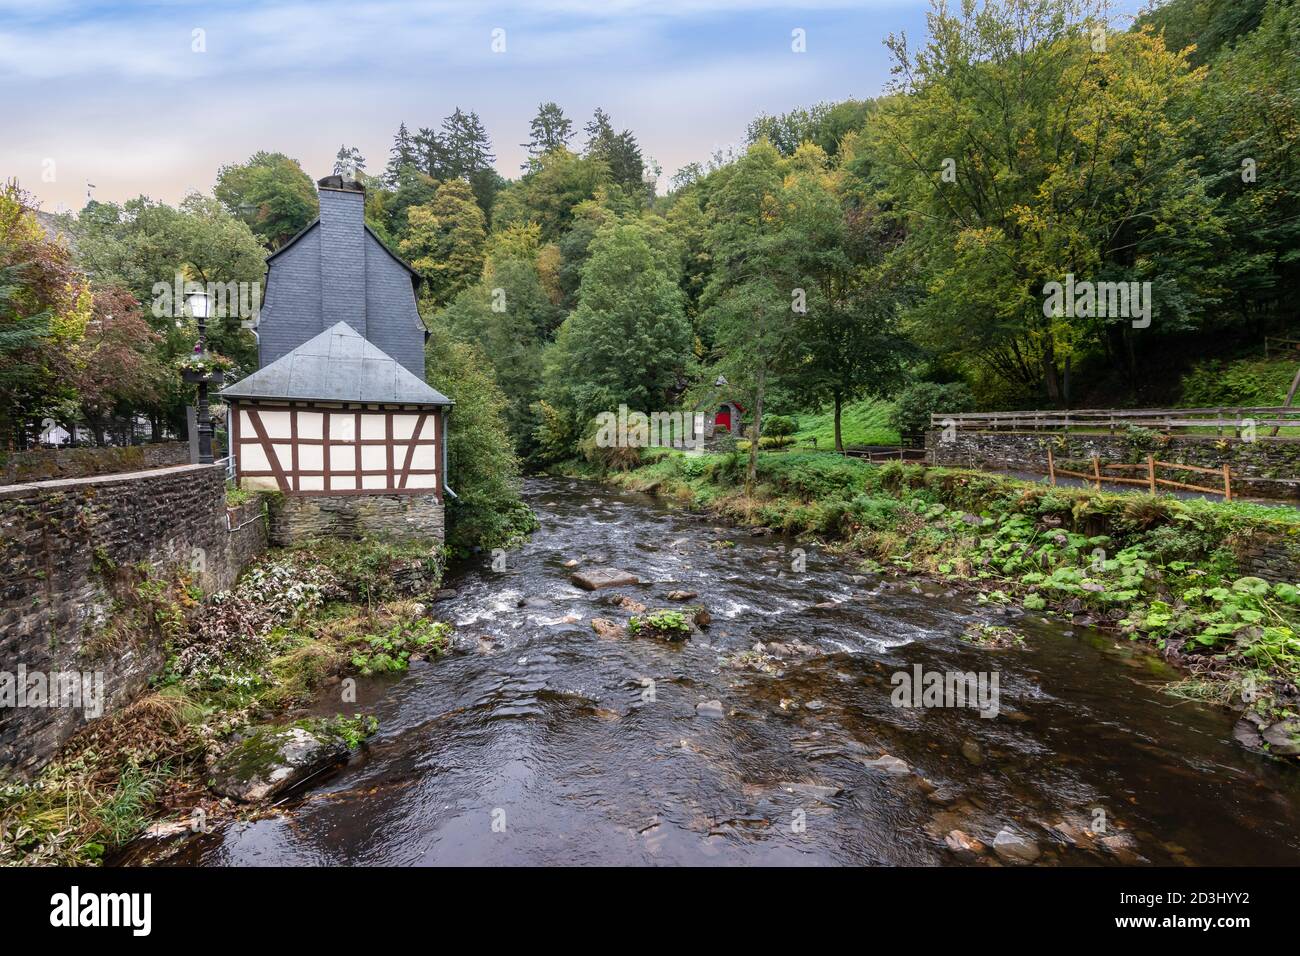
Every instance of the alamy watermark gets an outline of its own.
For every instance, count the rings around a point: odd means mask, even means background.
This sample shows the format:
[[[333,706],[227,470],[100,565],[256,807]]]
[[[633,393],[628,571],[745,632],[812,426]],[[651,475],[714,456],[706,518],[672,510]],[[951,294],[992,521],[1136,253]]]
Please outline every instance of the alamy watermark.
[[[1043,312],[1045,317],[1096,318],[1131,318],[1133,328],[1147,328],[1151,325],[1152,305],[1152,282],[1146,282],[1076,281],[1074,274],[1068,273],[1064,282],[1047,282],[1043,288],[1044,299]]]
[[[209,318],[237,317],[255,323],[259,315],[262,298],[261,282],[212,282],[202,283],[186,279],[178,272],[171,283],[157,281],[152,288],[152,313],[154,317],[178,319],[188,317],[186,306],[188,297],[200,294],[206,295],[211,306]]]
[[[25,665],[19,664],[16,671],[0,671],[0,709],[15,708],[66,708],[82,710],[87,718],[96,719],[102,716],[104,704],[104,673],[100,671],[28,671]]]
[[[915,664],[910,671],[896,671],[890,679],[894,689],[891,695],[891,703],[898,708],[971,708],[977,710],[982,718],[995,718],[999,712],[999,672],[926,671],[920,664]]]
[[[597,432],[595,438],[596,446],[602,448],[635,448],[664,447],[694,449],[702,445],[705,437],[705,417],[703,412],[652,412],[648,414],[628,410],[627,405],[620,405],[617,412],[601,412],[596,416]]]

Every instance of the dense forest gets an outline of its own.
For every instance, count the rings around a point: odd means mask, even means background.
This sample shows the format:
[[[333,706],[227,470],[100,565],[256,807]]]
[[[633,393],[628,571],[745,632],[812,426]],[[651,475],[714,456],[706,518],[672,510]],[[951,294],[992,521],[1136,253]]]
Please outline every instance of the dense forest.
[[[483,433],[499,467],[479,468],[485,509],[501,498],[518,461],[537,467],[588,452],[600,411],[690,409],[716,398],[719,375],[756,426],[800,415],[828,415],[838,445],[843,411],[864,400],[893,400],[900,415],[923,421],[932,409],[1277,401],[1277,382],[1295,366],[1226,375],[1227,362],[1258,354],[1264,336],[1292,329],[1300,245],[1300,0],[1169,0],[1121,31],[1105,29],[1103,0],[993,0],[934,6],[926,38],[890,37],[895,79],[882,95],[755,117],[741,146],[676,171],[663,189],[636,136],[599,108],[585,124],[552,101],[541,105],[527,132],[528,162],[514,179],[499,175],[489,135],[475,112],[457,108],[437,126],[399,125],[388,156],[377,161],[344,144],[334,167],[365,182],[368,225],[423,276],[421,311],[432,332],[430,378],[449,367],[466,387],[456,415]],[[175,371],[197,338],[193,323],[153,314],[158,282],[260,282],[266,257],[317,215],[314,179],[289,155],[264,151],[218,170],[212,196],[192,194],[177,208],[142,196],[122,204],[93,202],[63,222],[70,241],[49,238],[16,181],[0,193],[0,427],[10,448],[44,416],[96,427],[127,414],[179,428],[189,396]],[[1045,309],[1044,287],[1067,278],[1149,287],[1150,324],[1088,308]],[[232,316],[214,322],[208,342],[236,376],[256,368],[256,340]],[[460,468],[468,468],[477,432],[467,435]]]

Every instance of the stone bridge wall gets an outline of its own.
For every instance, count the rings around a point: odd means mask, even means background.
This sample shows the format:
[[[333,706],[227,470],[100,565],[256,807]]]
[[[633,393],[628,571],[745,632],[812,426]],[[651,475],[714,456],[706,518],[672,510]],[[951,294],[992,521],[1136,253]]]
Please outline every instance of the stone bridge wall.
[[[36,449],[0,456],[0,486],[60,479],[133,472],[156,468],[170,467],[189,463],[189,447],[187,442],[161,442],[118,447],[84,447],[60,449]]]
[[[15,706],[14,686],[20,667],[28,674],[102,672],[106,714],[135,698],[164,663],[165,649],[156,644],[101,647],[107,627],[131,600],[124,587],[138,586],[145,572],[164,575],[179,566],[191,569],[194,583],[207,594],[230,586],[248,561],[266,547],[266,529],[259,500],[227,513],[222,465],[188,465],[143,472],[0,487],[0,775],[9,767],[24,773],[41,766],[88,719],[82,708]]]

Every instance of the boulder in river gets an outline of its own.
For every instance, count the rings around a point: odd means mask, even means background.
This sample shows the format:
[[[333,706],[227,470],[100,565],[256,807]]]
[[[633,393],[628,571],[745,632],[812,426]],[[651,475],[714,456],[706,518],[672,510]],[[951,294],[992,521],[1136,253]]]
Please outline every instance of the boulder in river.
[[[970,836],[961,830],[953,829],[945,837],[945,843],[951,852],[959,859],[965,862],[972,862],[987,852],[987,847],[979,840]]]
[[[1262,730],[1261,736],[1270,753],[1276,756],[1295,756],[1300,755],[1300,719],[1290,718],[1272,724]]]
[[[684,613],[689,617],[697,628],[704,629],[709,628],[712,622],[712,618],[710,612],[702,606],[691,606],[683,609]]]
[[[348,745],[340,738],[315,732],[301,727],[261,729],[248,736],[215,762],[212,768],[212,787],[217,793],[248,803],[271,799],[318,772],[345,759],[350,751]]]
[[[675,590],[670,592],[666,595],[666,599],[672,601],[686,601],[691,600],[698,596],[696,591]]]
[[[797,796],[808,797],[820,801],[825,801],[843,794],[844,789],[837,785],[827,785],[792,782],[782,782],[777,785],[783,791]]]
[[[875,759],[862,761],[863,765],[871,769],[880,771],[892,775],[904,775],[910,773],[911,769],[907,763],[901,759],[888,754],[884,754]]]
[[[1009,828],[1004,828],[997,833],[994,839],[993,846],[994,851],[1003,862],[1018,863],[1032,863],[1040,857],[1041,851],[1036,842],[1021,834]]]
[[[1239,744],[1248,750],[1259,753],[1265,752],[1264,739],[1258,728],[1251,721],[1244,719],[1239,719],[1233,727],[1232,736]]]
[[[639,578],[631,573],[618,569],[605,567],[574,572],[569,579],[577,586],[586,590],[592,591],[604,588],[640,584]]]
[[[697,716],[715,719],[721,718],[724,714],[723,706],[720,700],[712,700],[699,703],[696,707]]]
[[[624,625],[609,619],[603,618],[593,618],[590,625],[597,635],[603,638],[615,638],[623,636],[624,632]]]

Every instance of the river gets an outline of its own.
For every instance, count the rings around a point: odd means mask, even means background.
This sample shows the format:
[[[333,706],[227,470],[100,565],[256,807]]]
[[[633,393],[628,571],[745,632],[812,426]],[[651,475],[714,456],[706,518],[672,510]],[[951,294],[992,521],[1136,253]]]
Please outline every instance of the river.
[[[497,571],[488,556],[453,571],[446,584],[458,593],[433,610],[457,625],[457,652],[392,679],[360,681],[356,710],[378,716],[380,732],[351,764],[312,782],[264,819],[229,823],[191,841],[168,862],[212,865],[501,864],[990,864],[996,854],[956,855],[944,840],[955,829],[990,847],[999,831],[1010,828],[1040,849],[1036,864],[1300,864],[1300,770],[1250,754],[1231,742],[1231,715],[1161,693],[1173,670],[1116,635],[1007,615],[944,588],[857,574],[843,559],[807,546],[804,571],[795,571],[797,542],[778,536],[754,537],[644,497],[577,480],[535,479],[526,488],[542,528]],[[651,584],[611,590],[656,608],[674,588],[694,591],[713,616],[712,626],[681,643],[592,632],[591,617],[627,619],[628,611],[603,605],[612,591],[585,592],[571,585],[566,561],[627,569]],[[969,707],[894,707],[892,675],[930,671],[998,674],[998,716],[990,718]],[[994,651],[959,639],[973,622],[1015,624],[1025,646]],[[759,642],[808,645],[761,670],[719,663]],[[903,774],[869,764],[885,753],[908,764]],[[338,711],[336,687],[315,708],[321,713]]]

